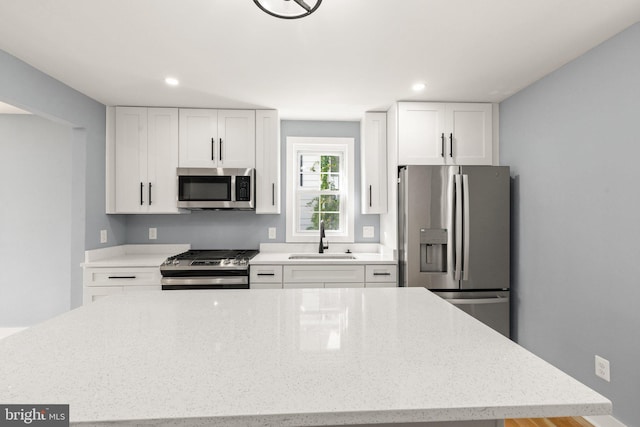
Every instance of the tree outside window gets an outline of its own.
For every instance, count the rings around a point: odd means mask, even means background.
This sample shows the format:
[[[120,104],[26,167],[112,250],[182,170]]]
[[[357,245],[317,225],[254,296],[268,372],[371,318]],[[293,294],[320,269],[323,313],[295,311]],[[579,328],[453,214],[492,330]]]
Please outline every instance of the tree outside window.
[[[340,230],[340,175],[341,155],[325,155],[314,153],[309,154],[300,154],[300,196],[302,205],[300,221],[300,229],[309,230],[318,230],[320,221],[324,221],[325,230]]]

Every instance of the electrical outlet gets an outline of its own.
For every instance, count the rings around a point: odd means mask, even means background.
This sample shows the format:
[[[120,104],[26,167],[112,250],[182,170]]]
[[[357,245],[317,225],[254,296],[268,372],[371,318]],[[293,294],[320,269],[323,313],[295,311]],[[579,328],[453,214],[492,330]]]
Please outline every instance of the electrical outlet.
[[[149,239],[152,240],[156,240],[157,238],[157,228],[149,228]]]
[[[268,230],[268,238],[271,239],[276,239],[276,228],[274,227],[269,227]]]
[[[375,234],[375,230],[374,226],[363,226],[362,231],[362,237],[365,238],[374,238]]]
[[[595,375],[603,379],[608,382],[610,382],[610,364],[608,360],[601,357],[595,354]]]
[[[108,240],[107,235],[107,230],[100,230],[100,243],[107,243]]]

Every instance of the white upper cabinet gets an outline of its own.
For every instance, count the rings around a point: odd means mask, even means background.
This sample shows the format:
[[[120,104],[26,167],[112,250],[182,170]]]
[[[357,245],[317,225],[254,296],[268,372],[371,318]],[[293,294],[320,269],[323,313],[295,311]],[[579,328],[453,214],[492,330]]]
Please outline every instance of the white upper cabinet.
[[[398,112],[398,165],[422,164],[445,164],[444,145],[445,104],[416,102],[400,102]]]
[[[420,164],[439,165],[447,164],[458,165],[491,165],[493,160],[492,153],[493,136],[492,131],[492,105],[487,103],[439,103],[417,102],[399,102],[398,107],[398,165]]]
[[[449,145],[447,155],[447,162],[459,165],[491,165],[493,160],[492,151],[493,136],[492,127],[492,105],[487,103],[448,103],[446,107],[446,116],[445,130]]]
[[[256,110],[256,214],[279,214],[281,211],[280,193],[281,189],[280,177],[281,173],[281,163],[280,159],[281,149],[278,112],[275,110]]]
[[[218,114],[217,110],[201,109],[179,109],[179,167],[217,167],[218,151],[218,125],[217,120]]]
[[[387,138],[387,133],[386,126],[387,118],[385,112],[366,112],[361,124],[361,173],[362,177],[361,182],[361,214],[379,214],[387,212]]]
[[[177,213],[176,198],[176,182],[175,175],[178,162],[178,109],[168,108],[115,107],[115,140],[108,141],[107,152],[108,167],[107,176],[108,186],[107,199],[108,213]]]
[[[180,109],[179,167],[215,167],[238,168],[255,168],[255,110],[222,110],[200,109]]]

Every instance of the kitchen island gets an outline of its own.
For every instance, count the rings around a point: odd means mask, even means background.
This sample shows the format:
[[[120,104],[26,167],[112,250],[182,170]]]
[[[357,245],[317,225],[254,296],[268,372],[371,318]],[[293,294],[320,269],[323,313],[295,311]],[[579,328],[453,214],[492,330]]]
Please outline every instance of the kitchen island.
[[[499,426],[502,418],[609,414],[612,407],[610,401],[423,288],[384,288],[380,289],[312,289],[196,291],[164,291],[114,295],[72,311],[0,341],[0,403],[69,403],[72,425],[129,425],[290,426],[425,423],[432,425]]]

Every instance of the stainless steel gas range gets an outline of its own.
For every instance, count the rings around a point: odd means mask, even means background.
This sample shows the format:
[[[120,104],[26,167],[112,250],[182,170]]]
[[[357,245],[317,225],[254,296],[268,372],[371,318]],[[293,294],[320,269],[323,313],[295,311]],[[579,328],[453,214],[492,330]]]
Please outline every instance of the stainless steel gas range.
[[[249,289],[249,260],[258,254],[258,250],[189,250],[189,251],[170,257],[161,265],[160,269],[162,276],[161,282],[162,290],[210,289]]]

